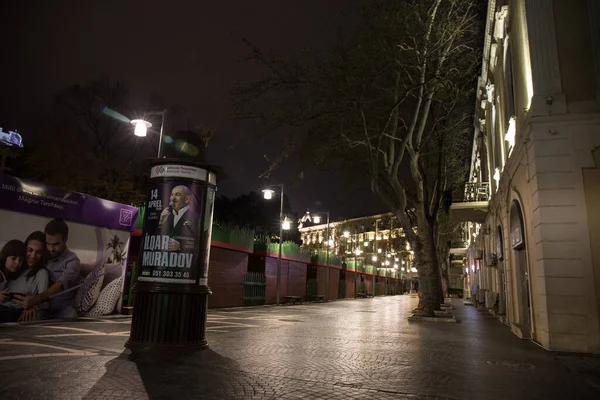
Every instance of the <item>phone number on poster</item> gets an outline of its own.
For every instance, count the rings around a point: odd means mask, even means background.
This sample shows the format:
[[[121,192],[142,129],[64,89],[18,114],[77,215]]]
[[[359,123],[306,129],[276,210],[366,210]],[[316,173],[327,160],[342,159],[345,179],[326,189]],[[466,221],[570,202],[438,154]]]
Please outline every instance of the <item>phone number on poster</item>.
[[[152,271],[152,276],[155,277],[179,278],[189,278],[191,273],[187,272],[171,271],[167,271],[163,270],[164,271]]]

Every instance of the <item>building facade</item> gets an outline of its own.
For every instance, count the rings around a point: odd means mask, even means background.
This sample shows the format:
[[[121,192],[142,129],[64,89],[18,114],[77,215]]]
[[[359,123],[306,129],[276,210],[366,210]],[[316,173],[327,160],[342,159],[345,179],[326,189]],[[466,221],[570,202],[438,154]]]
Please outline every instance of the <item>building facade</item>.
[[[473,300],[500,315],[516,334],[523,338],[530,338],[549,350],[600,353],[600,5],[598,0],[489,0],[482,71],[478,81],[471,169],[463,201],[452,205],[453,220],[464,222],[465,248],[454,250],[466,254],[466,285]]]
[[[355,262],[359,264],[372,266],[377,269],[392,269],[399,272],[402,278],[416,279],[417,273],[414,264],[414,254],[396,218],[392,213],[380,214],[338,221],[332,221],[328,224],[324,223],[324,215],[307,211],[305,215],[300,221],[299,231],[301,235],[302,248],[321,252],[329,245],[330,256],[336,256],[345,261]]]

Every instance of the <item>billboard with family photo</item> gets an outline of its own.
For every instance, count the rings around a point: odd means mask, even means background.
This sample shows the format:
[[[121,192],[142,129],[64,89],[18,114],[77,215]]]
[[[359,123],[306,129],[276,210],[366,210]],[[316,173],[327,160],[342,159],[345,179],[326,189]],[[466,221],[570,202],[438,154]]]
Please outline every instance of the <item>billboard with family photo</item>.
[[[135,228],[137,208],[83,194],[41,184],[7,175],[0,175],[0,253],[0,322],[53,318],[69,318],[79,316],[98,316],[120,311],[125,276],[130,235]]]

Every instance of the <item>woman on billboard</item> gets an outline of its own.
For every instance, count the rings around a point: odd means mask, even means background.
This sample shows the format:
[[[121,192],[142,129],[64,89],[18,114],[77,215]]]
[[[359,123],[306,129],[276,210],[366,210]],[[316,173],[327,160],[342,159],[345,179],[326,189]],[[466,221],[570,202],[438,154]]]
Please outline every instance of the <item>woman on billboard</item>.
[[[19,305],[11,301],[14,294],[21,294],[30,293],[37,294],[46,290],[49,283],[48,271],[44,267],[47,259],[46,255],[45,236],[42,231],[37,231],[30,234],[24,243],[25,253],[19,264],[14,261],[15,256],[3,262],[7,263],[11,263],[11,267],[4,266],[9,272],[4,283],[0,283],[0,287],[7,287],[0,294],[0,302],[4,302],[0,307],[0,322],[29,321],[40,318],[39,311],[44,309],[44,303],[38,307],[25,310]],[[17,242],[23,244],[21,241],[11,241],[5,247],[12,242],[15,247]],[[15,253],[15,249],[7,252]]]

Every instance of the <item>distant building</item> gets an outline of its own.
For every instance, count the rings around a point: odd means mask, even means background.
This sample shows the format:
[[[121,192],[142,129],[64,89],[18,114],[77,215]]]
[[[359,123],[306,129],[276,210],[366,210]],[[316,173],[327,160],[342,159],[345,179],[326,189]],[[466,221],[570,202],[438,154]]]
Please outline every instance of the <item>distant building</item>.
[[[469,181],[466,185],[463,202],[452,204],[453,220],[465,222],[465,245],[453,250],[465,255],[466,287],[476,290],[471,295],[481,306],[489,308],[502,317],[519,337],[532,339],[549,350],[600,353],[600,187],[600,0],[531,0],[509,1],[489,0],[482,71],[478,81],[474,137]]]
[[[392,213],[388,213],[337,221],[329,221],[329,248],[330,254],[338,256],[343,260],[356,260],[359,264],[371,265],[381,269],[393,269],[399,271],[403,278],[416,279],[417,274],[414,264],[414,254],[409,245],[402,229]],[[300,222],[299,231],[301,235],[302,243],[301,247],[315,251],[326,249],[328,227],[325,218],[325,214],[307,212]],[[314,223],[316,217],[321,219],[318,223]]]

